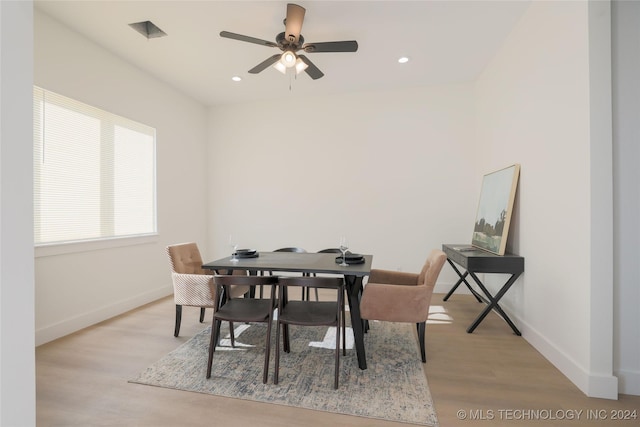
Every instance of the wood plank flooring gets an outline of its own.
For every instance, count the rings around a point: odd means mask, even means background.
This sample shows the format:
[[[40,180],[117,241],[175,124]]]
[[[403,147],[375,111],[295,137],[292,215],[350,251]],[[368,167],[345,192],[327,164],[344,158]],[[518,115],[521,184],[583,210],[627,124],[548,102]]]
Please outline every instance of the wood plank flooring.
[[[227,427],[246,426],[362,426],[381,427],[408,426],[403,424],[172,390],[127,383],[129,379],[200,331],[205,325],[198,323],[199,309],[184,307],[180,338],[173,337],[174,305],[171,296],[37,348],[36,361],[37,426],[203,426],[218,425]],[[434,295],[432,302],[433,320],[427,326],[427,362],[424,366],[441,426],[565,426],[570,425],[613,426],[640,426],[640,396],[621,396],[617,401],[588,398],[523,339],[514,335],[508,326],[492,312],[472,335],[465,332],[482,308],[470,295],[455,295],[447,302],[442,302],[442,295]],[[636,411],[636,420],[612,421],[612,415],[623,414]],[[574,417],[570,421],[558,417]]]

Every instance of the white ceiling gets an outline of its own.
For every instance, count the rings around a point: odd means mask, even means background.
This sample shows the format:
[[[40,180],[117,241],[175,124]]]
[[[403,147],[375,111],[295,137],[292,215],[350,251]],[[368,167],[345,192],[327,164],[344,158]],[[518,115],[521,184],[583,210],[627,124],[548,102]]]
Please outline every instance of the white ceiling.
[[[323,95],[355,91],[384,90],[474,80],[482,71],[529,5],[529,0],[491,1],[293,1],[307,9],[302,31],[306,42],[357,40],[360,49],[354,53],[312,53],[306,55],[326,76],[315,81],[303,73],[296,77],[282,74],[270,67],[259,74],[247,74],[248,70],[280,50],[274,48],[222,38],[218,34],[223,30],[272,41],[278,33],[284,31],[283,20],[286,13],[286,1],[90,1],[35,0],[35,7],[129,62],[177,88],[182,92],[209,106],[288,97]],[[127,24],[149,20],[168,33],[167,37],[146,39]],[[404,54],[412,59],[408,64],[398,64],[397,59]],[[231,76],[242,76],[242,82],[232,82]]]

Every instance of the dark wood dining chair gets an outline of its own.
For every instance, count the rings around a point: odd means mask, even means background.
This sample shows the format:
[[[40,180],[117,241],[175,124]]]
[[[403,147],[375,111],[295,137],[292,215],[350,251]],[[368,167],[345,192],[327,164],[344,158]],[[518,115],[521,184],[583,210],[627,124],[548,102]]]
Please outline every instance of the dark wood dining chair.
[[[328,248],[320,250],[316,253],[324,253],[337,254],[342,255],[342,251],[338,248]],[[316,288],[316,300],[318,300],[318,292]],[[344,342],[346,342],[346,339],[344,338],[344,334],[343,335]],[[345,299],[344,303],[346,304],[347,303],[346,298]],[[316,276],[316,272],[312,275]],[[343,332],[344,332],[344,328],[343,327]],[[343,354],[345,354],[344,351]],[[346,288],[345,291],[346,293]],[[344,314],[344,309],[343,312]]]
[[[280,248],[273,251],[276,252],[285,252],[302,253],[306,253],[308,252],[304,249],[299,247],[283,247],[285,248]],[[306,290],[306,295],[304,294],[305,290],[304,288],[303,291],[303,299],[308,299],[308,290]],[[318,300],[318,295],[316,289],[316,300]],[[303,276],[307,276],[308,274],[303,272]]]
[[[267,330],[265,340],[263,379],[263,383],[267,382],[269,363],[271,339],[271,330],[273,319],[273,312],[276,307],[276,291],[278,280],[278,276],[248,276],[226,275],[216,275],[212,278],[217,288],[216,297],[216,305],[218,309],[214,311],[211,334],[206,378],[210,379],[214,352],[219,340],[221,321],[252,323],[267,323]],[[234,298],[230,288],[237,286],[271,286],[271,295],[269,299],[245,298]],[[233,329],[230,334],[232,347],[236,346]],[[223,301],[223,295],[227,296]]]
[[[302,253],[306,253],[308,252],[304,249],[299,247],[283,247],[285,248],[280,248],[273,251],[276,252],[287,252]]]
[[[276,334],[276,349],[274,375],[274,384],[278,384],[279,378],[280,354],[280,331],[282,327],[283,351],[289,353],[291,349],[289,330],[290,325],[301,326],[334,326],[336,330],[335,369],[334,388],[338,389],[339,376],[340,346],[341,330],[344,338],[344,304],[343,299],[345,286],[343,278],[333,277],[280,277],[278,284],[278,314]],[[288,299],[288,291],[289,287],[299,287],[303,289],[314,288],[332,289],[336,291],[336,298],[332,301],[312,301],[306,300],[296,301]]]
[[[329,253],[342,254],[341,250],[338,248],[327,248],[325,249],[320,250],[316,253]]]

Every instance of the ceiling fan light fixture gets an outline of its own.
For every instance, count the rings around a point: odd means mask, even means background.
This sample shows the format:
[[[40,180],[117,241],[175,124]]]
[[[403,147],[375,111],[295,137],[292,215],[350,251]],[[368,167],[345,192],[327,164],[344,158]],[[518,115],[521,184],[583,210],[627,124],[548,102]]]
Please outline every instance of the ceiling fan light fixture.
[[[273,66],[275,69],[284,74],[286,74],[287,67],[280,61],[277,61]]]
[[[293,51],[287,50],[282,54],[280,58],[273,66],[276,69],[282,73],[286,74],[288,68],[296,67],[296,73],[299,73],[298,68],[298,63],[304,64],[306,69],[306,65],[301,61]],[[304,68],[300,69],[304,71]]]
[[[298,59],[294,52],[290,51],[286,51],[282,54],[280,62],[284,65],[284,66],[288,68],[292,67],[296,65],[296,60]]]
[[[299,58],[298,57],[295,64],[296,74],[299,74],[308,68],[308,65],[303,61]]]

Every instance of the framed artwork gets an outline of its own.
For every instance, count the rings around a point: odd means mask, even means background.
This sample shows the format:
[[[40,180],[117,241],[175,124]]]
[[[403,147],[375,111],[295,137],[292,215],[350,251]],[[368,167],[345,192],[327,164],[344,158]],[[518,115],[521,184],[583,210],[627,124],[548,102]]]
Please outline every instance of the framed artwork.
[[[512,212],[520,171],[520,164],[516,164],[483,176],[481,191],[472,240],[472,246],[503,256],[505,252]]]

